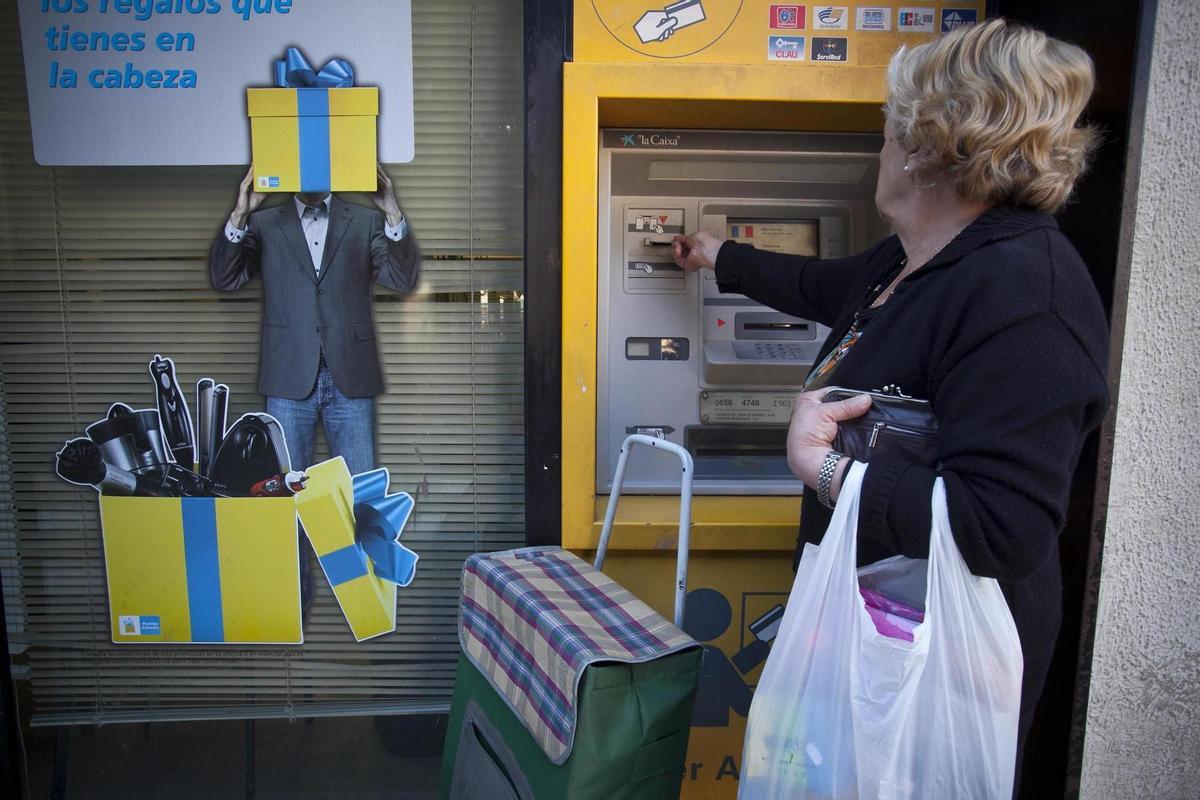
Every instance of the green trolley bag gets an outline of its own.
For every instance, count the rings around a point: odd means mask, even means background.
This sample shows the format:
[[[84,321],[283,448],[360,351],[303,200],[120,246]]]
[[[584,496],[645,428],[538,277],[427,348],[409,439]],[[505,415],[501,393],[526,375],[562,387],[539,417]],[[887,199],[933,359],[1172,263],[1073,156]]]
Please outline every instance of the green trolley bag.
[[[700,646],[681,630],[686,589],[692,470],[691,456],[676,444],[637,434],[623,443],[594,566],[555,546],[473,555],[464,564],[459,624],[460,654],[442,768],[440,795],[444,800],[661,800],[678,797],[683,774],[701,656]],[[674,625],[601,572],[629,451],[635,443],[678,454],[683,464]]]

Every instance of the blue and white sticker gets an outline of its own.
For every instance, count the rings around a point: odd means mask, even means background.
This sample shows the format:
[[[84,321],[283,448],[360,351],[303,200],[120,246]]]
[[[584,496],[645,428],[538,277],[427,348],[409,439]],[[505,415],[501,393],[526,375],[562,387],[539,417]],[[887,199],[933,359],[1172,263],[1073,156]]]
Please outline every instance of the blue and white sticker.
[[[160,617],[156,615],[120,615],[118,621],[120,634],[124,636],[154,636],[161,635],[161,624]]]
[[[792,61],[797,62],[805,60],[805,37],[799,36],[769,36],[768,41],[768,61]]]
[[[258,188],[278,188],[280,184],[280,180],[278,176],[259,176],[257,180]]]
[[[977,24],[977,20],[978,13],[976,9],[944,8],[941,12],[941,32],[946,33],[951,32],[959,28],[968,27]]]
[[[934,8],[918,7],[901,7],[897,13],[897,31],[902,32],[934,32]]]
[[[813,6],[811,26],[813,29],[834,30],[844,30],[848,29],[849,11],[848,7],[842,6]]]
[[[865,7],[861,6],[856,9],[856,18],[855,29],[861,31],[891,31],[891,9],[886,7]]]

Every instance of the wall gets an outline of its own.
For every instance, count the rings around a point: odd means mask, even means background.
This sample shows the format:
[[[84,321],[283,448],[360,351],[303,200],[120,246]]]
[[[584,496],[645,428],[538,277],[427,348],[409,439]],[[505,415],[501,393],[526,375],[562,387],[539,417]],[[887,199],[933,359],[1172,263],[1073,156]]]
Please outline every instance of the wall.
[[[1134,232],[1113,467],[1082,776],[1083,798],[1135,797],[1172,798],[1194,797],[1200,778],[1200,621],[1195,596],[1200,580],[1200,503],[1196,503],[1196,470],[1200,463],[1200,437],[1195,418],[1197,377],[1200,373],[1200,328],[1195,317],[1200,290],[1200,164],[1195,155],[1200,146],[1200,48],[1200,5],[1191,0],[1163,0],[1158,6]]]

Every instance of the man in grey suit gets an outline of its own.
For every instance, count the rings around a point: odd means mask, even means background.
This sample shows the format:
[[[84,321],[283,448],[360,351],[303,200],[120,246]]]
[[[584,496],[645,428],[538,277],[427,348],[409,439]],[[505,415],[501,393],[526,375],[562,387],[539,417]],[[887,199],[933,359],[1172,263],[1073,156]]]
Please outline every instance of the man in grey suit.
[[[380,165],[378,190],[370,196],[382,213],[344,202],[330,194],[299,194],[283,205],[257,211],[266,195],[252,190],[252,169],[241,183],[235,208],[212,246],[209,265],[212,284],[219,291],[236,291],[261,274],[263,281],[263,313],[258,390],[267,397],[267,410],[284,428],[294,469],[310,467],[317,423],[322,422],[333,456],[343,455],[352,475],[375,468],[374,398],[384,390],[373,321],[371,281],[401,293],[414,290],[419,276],[419,251],[400,209],[392,181]]]

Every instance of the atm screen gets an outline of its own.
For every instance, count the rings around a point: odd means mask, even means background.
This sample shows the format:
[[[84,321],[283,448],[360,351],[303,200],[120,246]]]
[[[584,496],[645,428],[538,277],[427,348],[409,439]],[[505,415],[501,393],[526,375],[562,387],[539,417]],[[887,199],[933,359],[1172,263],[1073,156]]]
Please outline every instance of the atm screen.
[[[818,220],[772,220],[727,218],[726,237],[735,241],[752,245],[763,250],[805,256],[819,256]]]

